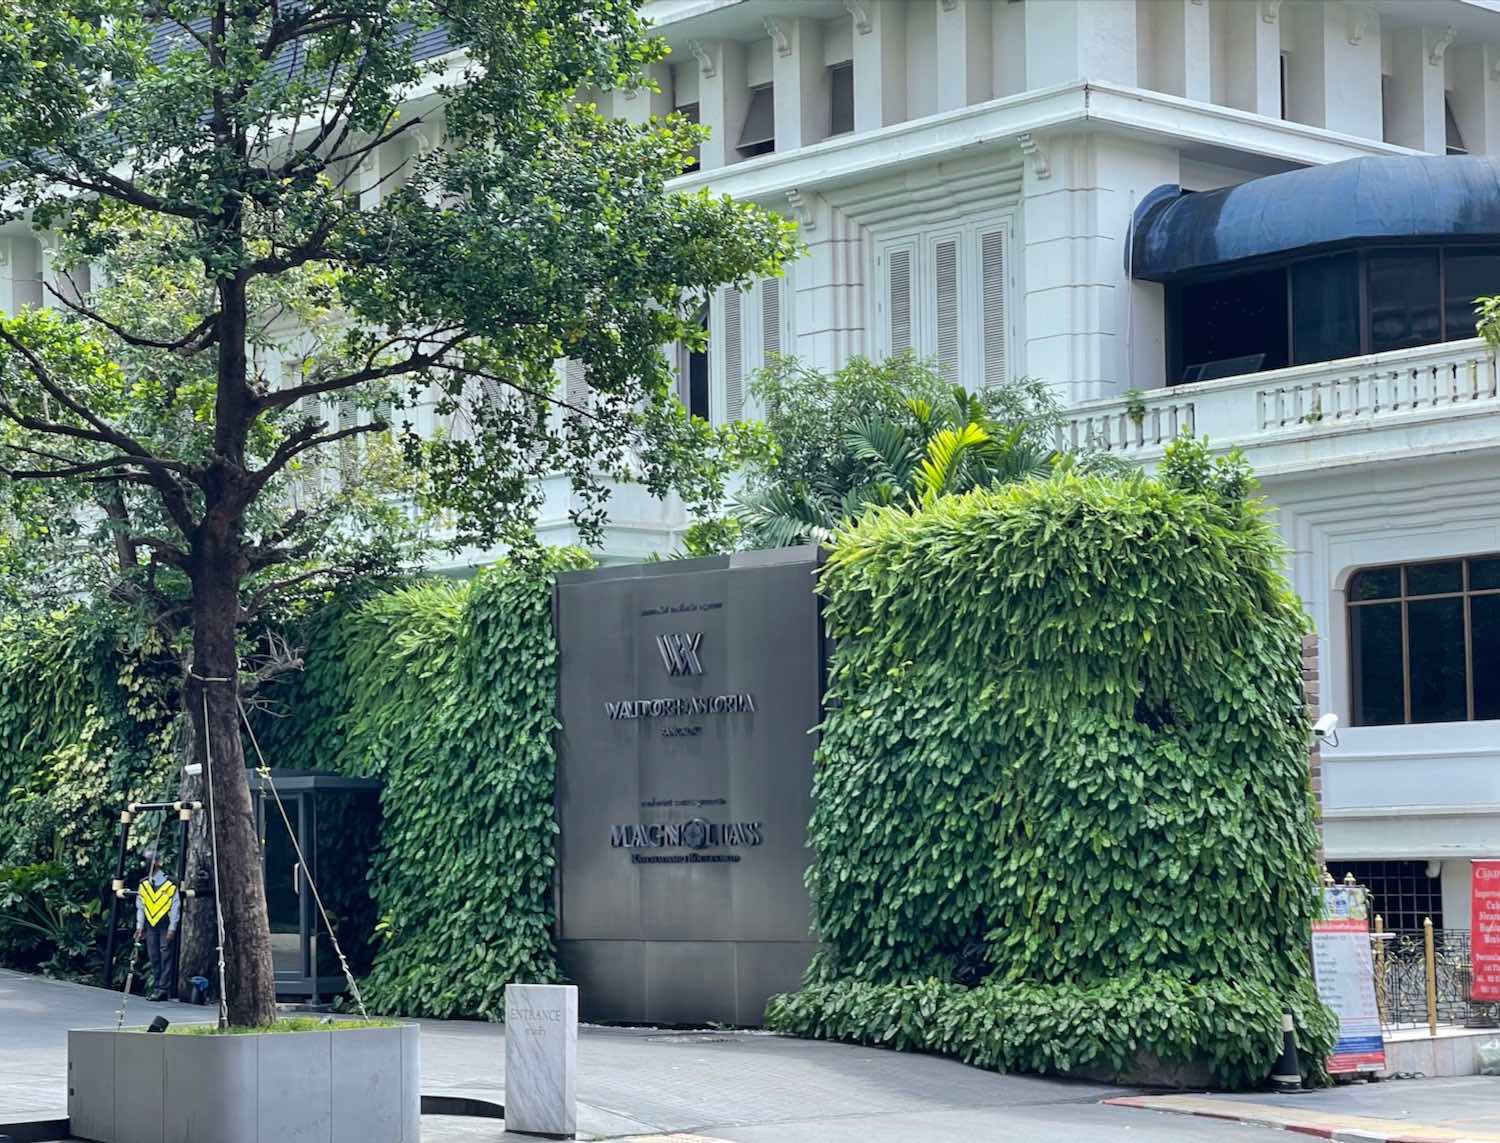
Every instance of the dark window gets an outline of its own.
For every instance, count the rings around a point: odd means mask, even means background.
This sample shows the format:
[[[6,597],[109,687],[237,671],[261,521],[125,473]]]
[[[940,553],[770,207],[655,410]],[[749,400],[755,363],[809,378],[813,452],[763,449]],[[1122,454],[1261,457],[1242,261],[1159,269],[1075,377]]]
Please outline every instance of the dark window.
[[[1464,155],[1468,153],[1458,125],[1451,106],[1451,97],[1445,93],[1444,109],[1445,113],[1445,150],[1448,155]]]
[[[1360,354],[1359,258],[1354,253],[1297,262],[1291,268],[1292,364],[1296,365],[1354,356]]]
[[[676,111],[691,123],[696,124],[701,123],[700,112],[700,106],[697,102],[676,107]],[[701,146],[695,146],[692,153],[693,157],[690,165],[684,168],[684,173],[700,170],[701,162]]]
[[[1427,877],[1425,861],[1388,861],[1384,862],[1328,862],[1327,870],[1337,883],[1343,884],[1347,874],[1352,874],[1356,883],[1367,888],[1370,897],[1371,927],[1377,914],[1381,916],[1384,931],[1422,931],[1424,920],[1431,918],[1435,930],[1443,927],[1441,877]]]
[[[1263,360],[1234,372],[1248,372],[1287,366],[1287,335],[1286,274],[1283,267],[1261,273],[1198,283],[1182,290],[1178,304],[1178,325],[1182,332],[1180,359],[1172,381],[1182,381],[1187,373],[1201,374],[1199,367],[1264,354]]]
[[[1351,655],[1354,665],[1352,676],[1352,720],[1355,725],[1385,725],[1405,723],[1405,713],[1401,603],[1395,602],[1350,609]]]
[[[1474,719],[1500,719],[1500,593],[1489,595],[1474,595],[1469,600],[1472,640],[1475,649],[1473,690]],[[1489,649],[1487,654],[1481,653],[1484,648]]]
[[[853,67],[852,62],[835,65],[829,69],[830,75],[831,104],[830,135],[838,135],[854,131],[854,100]]]
[[[1374,251],[1368,255],[1367,280],[1371,353],[1436,343],[1442,340],[1441,328],[1439,251],[1435,247],[1409,250]]]
[[[686,355],[686,364],[684,376],[680,380],[679,394],[691,415],[704,420],[710,419],[709,402],[709,370],[706,342],[703,348],[689,351]],[[708,329],[709,308],[706,303],[702,308],[698,323],[701,328]]]
[[[1340,359],[1359,355],[1475,337],[1475,299],[1500,294],[1500,246],[1449,245],[1371,248],[1292,262],[1251,272],[1170,283],[1167,288],[1168,384]]]
[[[1364,726],[1500,719],[1500,556],[1489,556],[1364,569],[1352,576],[1346,592],[1349,612],[1352,723]]]
[[[774,152],[775,148],[775,130],[774,89],[771,83],[751,89],[749,103],[737,148],[741,155],[747,158]]]
[[[1445,340],[1459,340],[1475,336],[1476,319],[1474,309],[1475,298],[1500,293],[1500,247],[1476,247],[1472,248],[1451,248],[1446,251],[1444,260]]]

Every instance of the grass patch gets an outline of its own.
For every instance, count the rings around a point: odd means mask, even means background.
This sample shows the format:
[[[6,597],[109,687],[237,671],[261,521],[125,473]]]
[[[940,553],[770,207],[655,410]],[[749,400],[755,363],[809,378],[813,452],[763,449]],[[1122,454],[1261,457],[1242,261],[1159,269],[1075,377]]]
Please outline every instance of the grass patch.
[[[335,1031],[354,1031],[372,1028],[386,1028],[399,1026],[399,1021],[379,1018],[369,1020],[351,1019],[337,1019],[329,1021],[321,1017],[293,1017],[277,1020],[272,1025],[262,1027],[234,1026],[221,1030],[214,1024],[178,1024],[167,1028],[166,1034],[205,1036],[210,1035],[243,1035]]]

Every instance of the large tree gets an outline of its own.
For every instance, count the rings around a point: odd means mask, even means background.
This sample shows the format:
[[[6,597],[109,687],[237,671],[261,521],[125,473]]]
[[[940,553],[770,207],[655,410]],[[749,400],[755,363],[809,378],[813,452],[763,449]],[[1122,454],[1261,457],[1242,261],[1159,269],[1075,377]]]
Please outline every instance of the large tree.
[[[268,592],[334,569],[336,549],[358,549],[362,526],[333,519],[342,498],[301,495],[311,457],[390,441],[423,504],[442,509],[456,543],[526,545],[546,476],[564,474],[583,535],[598,534],[611,481],[622,476],[696,502],[716,496],[740,437],[690,418],[674,399],[662,345],[696,337],[697,301],[719,285],[774,271],[794,241],[781,220],[720,198],[667,194],[663,183],[689,164],[698,129],[678,118],[641,127],[601,118],[585,93],[635,85],[664,49],[647,35],[630,0],[11,0],[0,8],[0,182],[7,212],[57,236],[51,307],[0,318],[0,465],[21,517],[49,496],[62,516],[106,520],[126,586],[149,597],[178,577],[192,652],[182,691],[197,753],[209,760],[231,1023],[263,1025],[275,1014],[269,936],[239,730],[243,625]],[[555,385],[554,362],[564,356],[586,368],[587,388]],[[419,438],[413,408],[425,402],[448,431]],[[88,493],[92,509],[45,488]],[[424,61],[440,36],[451,49]]]

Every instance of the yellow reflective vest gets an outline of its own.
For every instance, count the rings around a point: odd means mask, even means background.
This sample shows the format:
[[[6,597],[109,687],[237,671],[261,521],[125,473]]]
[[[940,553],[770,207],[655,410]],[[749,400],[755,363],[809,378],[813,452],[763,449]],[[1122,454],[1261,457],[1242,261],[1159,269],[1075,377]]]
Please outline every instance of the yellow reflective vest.
[[[148,926],[155,928],[169,918],[175,924],[176,886],[170,879],[164,879],[160,885],[154,886],[148,878],[140,883],[138,889],[138,911]]]

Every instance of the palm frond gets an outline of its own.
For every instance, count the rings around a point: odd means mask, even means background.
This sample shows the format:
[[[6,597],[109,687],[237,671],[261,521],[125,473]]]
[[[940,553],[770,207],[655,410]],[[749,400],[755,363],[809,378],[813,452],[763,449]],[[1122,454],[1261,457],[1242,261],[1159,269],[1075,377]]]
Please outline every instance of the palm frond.
[[[907,427],[883,418],[870,418],[858,423],[844,435],[844,445],[852,455],[869,468],[871,481],[890,483],[904,488],[910,484],[919,456]]]
[[[969,422],[958,428],[942,429],[932,437],[918,466],[915,481],[915,493],[925,502],[944,494],[959,490],[960,473],[967,453],[979,449],[993,441],[987,431],[977,423]]]
[[[799,482],[791,487],[775,486],[743,494],[736,504],[736,514],[751,545],[760,548],[790,547],[810,542],[826,543],[839,521],[823,497]]]

